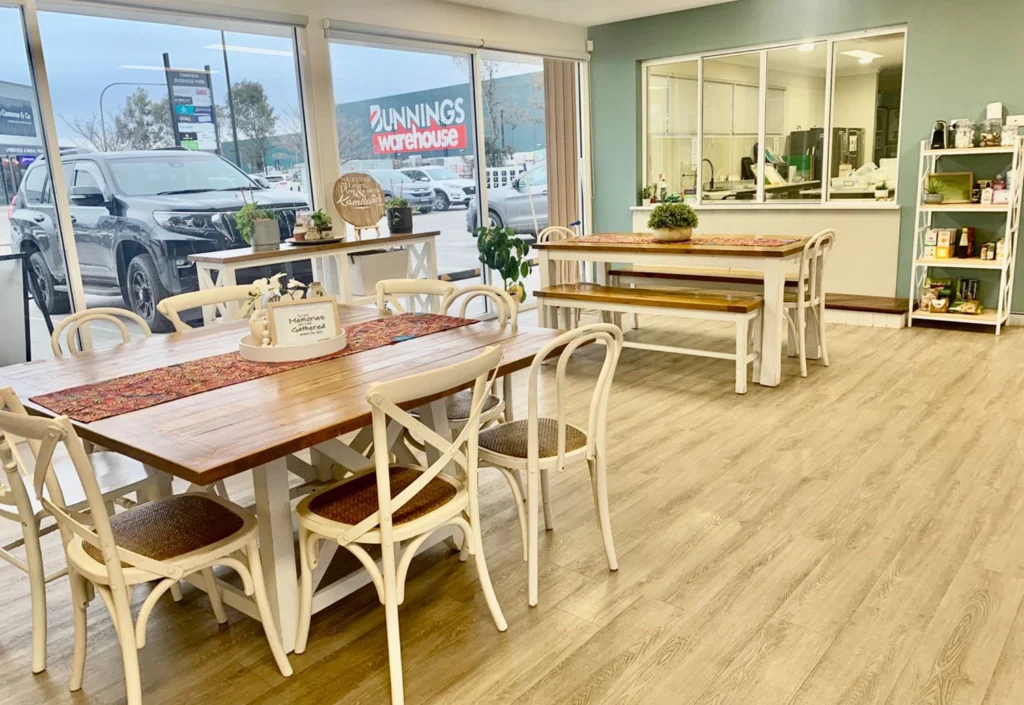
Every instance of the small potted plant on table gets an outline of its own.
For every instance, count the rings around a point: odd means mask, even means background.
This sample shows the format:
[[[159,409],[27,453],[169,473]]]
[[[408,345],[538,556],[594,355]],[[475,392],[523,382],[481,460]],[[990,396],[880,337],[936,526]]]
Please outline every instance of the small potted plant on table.
[[[254,202],[247,202],[234,216],[234,220],[242,239],[256,251],[278,249],[280,245],[281,235],[276,213],[260,207]]]
[[[943,203],[943,195],[940,190],[940,183],[935,179],[929,179],[924,186],[924,204],[935,205]]]
[[[319,235],[318,239],[331,239],[332,235],[332,219],[323,209],[319,209],[310,215],[310,221],[311,225]]]
[[[648,227],[652,230],[655,240],[666,242],[683,242],[691,239],[693,228],[698,225],[698,217],[695,211],[688,205],[681,203],[663,203],[655,207],[649,218]]]
[[[887,181],[883,181],[875,185],[875,189],[874,196],[876,201],[883,201],[888,200],[889,194],[889,186]]]
[[[413,233],[412,209],[409,203],[406,199],[399,197],[392,197],[387,200],[385,204],[386,208],[386,213],[389,229],[392,234]]]
[[[514,231],[508,228],[490,227],[478,227],[473,233],[476,238],[480,261],[489,268],[500,273],[504,281],[505,287],[511,296],[521,302],[525,301],[526,291],[522,281],[530,274],[532,267],[526,256],[530,253],[530,245],[524,240],[516,237]]]

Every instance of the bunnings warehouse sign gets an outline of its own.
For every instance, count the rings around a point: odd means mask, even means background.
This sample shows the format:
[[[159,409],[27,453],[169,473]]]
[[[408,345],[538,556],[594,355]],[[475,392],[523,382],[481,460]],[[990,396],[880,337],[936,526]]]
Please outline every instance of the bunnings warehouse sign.
[[[383,107],[377,103],[369,105],[369,116],[372,132],[373,150],[375,154],[389,154],[466,149],[468,145],[466,119],[466,101],[464,97],[456,96],[425,102],[413,102]]]

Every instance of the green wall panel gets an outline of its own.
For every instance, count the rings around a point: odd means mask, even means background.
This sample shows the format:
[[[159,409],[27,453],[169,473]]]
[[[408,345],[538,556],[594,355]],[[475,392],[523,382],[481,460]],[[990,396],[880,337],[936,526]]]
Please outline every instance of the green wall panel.
[[[702,8],[592,27],[588,35],[594,42],[591,64],[592,139],[594,178],[594,230],[619,231],[631,229],[630,206],[635,205],[640,179],[640,64],[642,60],[728,49],[899,25],[908,27],[900,156],[899,200],[902,211],[898,295],[906,296],[909,282],[906,274],[913,238],[919,141],[929,135],[934,120],[961,117],[983,119],[986,104],[1001,100],[1010,114],[1024,113],[1024,81],[1021,77],[1024,55],[1024,4],[1018,0],[979,0],[969,3],[946,0],[741,0]],[[1013,311],[1024,311],[1024,268],[1018,269]]]

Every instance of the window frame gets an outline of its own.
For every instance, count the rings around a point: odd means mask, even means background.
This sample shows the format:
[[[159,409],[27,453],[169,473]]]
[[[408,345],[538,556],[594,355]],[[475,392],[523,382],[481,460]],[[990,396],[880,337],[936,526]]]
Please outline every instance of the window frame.
[[[766,201],[764,183],[764,152],[765,146],[768,55],[773,50],[796,48],[804,44],[825,44],[826,52],[823,151],[822,160],[822,175],[831,174],[831,142],[835,96],[834,92],[835,46],[839,42],[877,36],[902,35],[902,72],[898,134],[898,144],[902,147],[903,137],[907,60],[907,24],[844,33],[801,38],[771,43],[651,59],[640,62],[641,86],[640,143],[642,184],[648,177],[650,143],[649,114],[649,80],[651,67],[693,61],[697,63],[697,130],[695,135],[697,155],[696,203],[690,204],[697,208],[731,210],[747,208],[801,209],[888,210],[899,208],[900,185],[897,177],[893,200],[884,202],[844,200],[829,200],[831,187],[828,177],[822,179],[821,199]],[[702,177],[704,130],[704,61],[744,54],[760,54],[759,107],[758,186],[755,200],[724,205],[704,200]],[[898,174],[900,154],[898,149],[896,160]]]

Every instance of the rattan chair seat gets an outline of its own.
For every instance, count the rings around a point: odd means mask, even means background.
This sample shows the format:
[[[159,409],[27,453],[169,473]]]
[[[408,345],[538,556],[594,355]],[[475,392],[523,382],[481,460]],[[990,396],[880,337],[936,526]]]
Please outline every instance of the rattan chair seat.
[[[446,413],[449,421],[464,421],[468,419],[471,413],[472,407],[472,390],[467,389],[446,398]],[[487,412],[499,405],[500,400],[496,395],[488,394],[484,401],[482,411]]]
[[[376,474],[368,473],[345,483],[323,491],[313,497],[308,506],[310,512],[330,521],[348,525],[356,525],[379,509]],[[400,525],[424,516],[442,507],[456,497],[457,489],[452,483],[435,477],[408,502],[393,514],[393,525]],[[420,469],[404,466],[390,466],[391,497],[395,497],[416,480],[422,474]]]
[[[520,458],[528,458],[528,420],[519,420],[496,425],[480,432],[479,446],[497,454]],[[554,418],[538,418],[539,457],[545,458],[557,456],[558,422]],[[568,452],[585,447],[587,443],[587,436],[583,431],[567,423],[566,428],[565,450]]]

